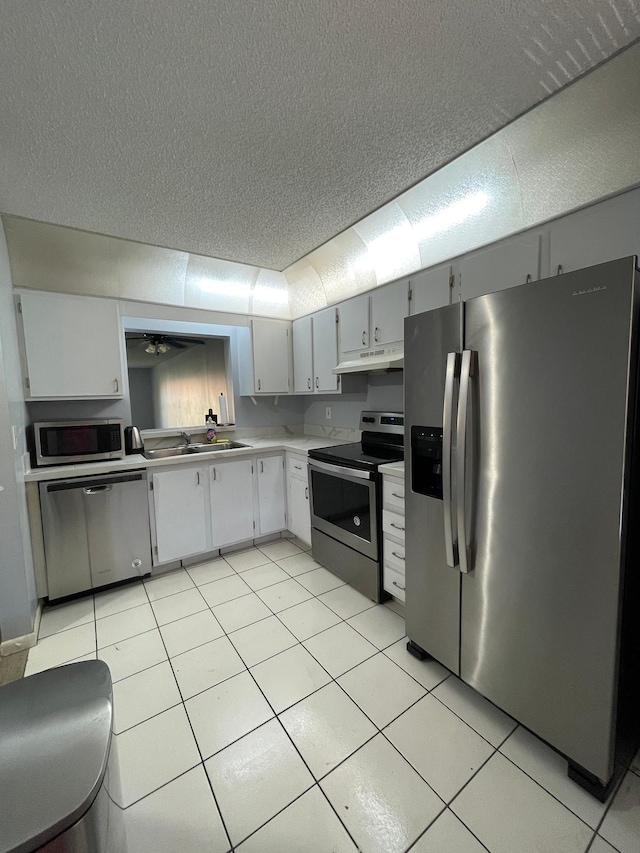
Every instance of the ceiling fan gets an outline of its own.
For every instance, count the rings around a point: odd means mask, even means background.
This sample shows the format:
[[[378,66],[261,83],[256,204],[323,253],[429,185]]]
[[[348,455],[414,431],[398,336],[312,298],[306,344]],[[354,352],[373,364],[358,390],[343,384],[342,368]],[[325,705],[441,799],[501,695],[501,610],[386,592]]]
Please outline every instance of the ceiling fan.
[[[158,356],[167,352],[172,348],[181,349],[189,348],[185,344],[200,345],[204,345],[205,341],[200,339],[185,337],[176,338],[170,335],[150,334],[145,333],[141,336],[128,338],[128,340],[143,340],[148,342],[143,351]]]

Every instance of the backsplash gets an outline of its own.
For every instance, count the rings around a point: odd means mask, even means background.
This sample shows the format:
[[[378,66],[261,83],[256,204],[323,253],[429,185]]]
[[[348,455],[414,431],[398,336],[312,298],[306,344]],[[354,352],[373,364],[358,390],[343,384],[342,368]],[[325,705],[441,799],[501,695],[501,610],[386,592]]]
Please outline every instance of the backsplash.
[[[361,392],[344,393],[340,395],[321,395],[304,398],[306,402],[304,416],[305,433],[311,425],[330,430],[341,429],[358,431],[360,415],[363,410],[400,412],[404,411],[403,388],[403,371],[394,371],[390,373],[368,375],[366,389]],[[334,432],[321,432],[316,434],[339,438]],[[327,420],[325,416],[326,407],[331,407],[331,420]]]

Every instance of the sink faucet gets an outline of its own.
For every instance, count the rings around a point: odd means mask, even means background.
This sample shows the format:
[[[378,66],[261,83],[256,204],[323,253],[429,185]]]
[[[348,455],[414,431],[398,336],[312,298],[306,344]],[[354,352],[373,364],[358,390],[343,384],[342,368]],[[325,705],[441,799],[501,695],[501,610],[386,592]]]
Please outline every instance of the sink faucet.
[[[191,440],[190,436],[187,432],[183,431],[180,434],[185,440],[186,445],[189,446],[191,442]]]

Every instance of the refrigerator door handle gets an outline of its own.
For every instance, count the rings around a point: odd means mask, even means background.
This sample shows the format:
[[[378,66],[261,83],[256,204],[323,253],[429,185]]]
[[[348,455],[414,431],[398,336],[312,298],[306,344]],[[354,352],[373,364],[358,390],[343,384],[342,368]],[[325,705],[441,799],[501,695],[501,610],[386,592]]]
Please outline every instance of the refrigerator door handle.
[[[457,457],[456,461],[457,485],[457,523],[459,568],[462,573],[467,573],[472,570],[471,555],[467,539],[466,506],[467,489],[466,474],[467,415],[468,411],[470,381],[474,371],[474,353],[470,350],[463,350],[461,364],[459,401],[457,417]]]
[[[443,415],[442,482],[444,517],[445,550],[447,565],[454,568],[458,563],[457,543],[454,539],[452,504],[452,468],[451,461],[454,403],[454,384],[459,364],[459,354],[451,351],[447,356]]]

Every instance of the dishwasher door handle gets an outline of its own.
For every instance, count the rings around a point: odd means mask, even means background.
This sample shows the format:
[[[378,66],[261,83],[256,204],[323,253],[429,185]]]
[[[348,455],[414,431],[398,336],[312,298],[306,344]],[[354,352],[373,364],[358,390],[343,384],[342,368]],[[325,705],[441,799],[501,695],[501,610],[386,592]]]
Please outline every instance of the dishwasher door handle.
[[[86,487],[82,490],[84,494],[90,495],[107,492],[112,490],[112,485],[99,485],[101,486]]]

